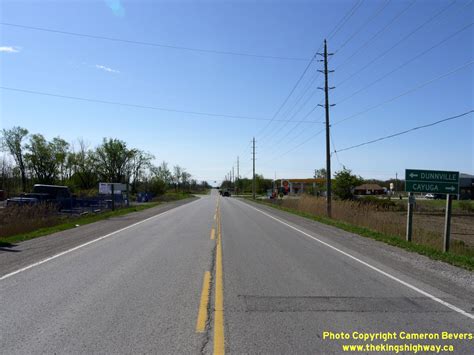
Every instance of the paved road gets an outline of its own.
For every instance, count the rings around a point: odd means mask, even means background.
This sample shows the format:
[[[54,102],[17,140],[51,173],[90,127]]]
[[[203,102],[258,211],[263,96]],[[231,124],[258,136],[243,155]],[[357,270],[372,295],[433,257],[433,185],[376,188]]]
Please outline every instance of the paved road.
[[[352,342],[323,339],[323,332],[430,332],[471,333],[473,329],[473,277],[470,273],[405,252],[279,211],[231,198],[218,198],[214,190],[212,195],[157,215],[138,224],[14,274],[0,277],[0,352],[8,354],[43,353],[209,353],[213,352],[283,354],[295,353],[314,354],[341,353],[341,345]],[[392,344],[452,344],[458,353],[473,353],[473,341],[405,341],[388,342]],[[381,340],[371,344],[385,343]]]

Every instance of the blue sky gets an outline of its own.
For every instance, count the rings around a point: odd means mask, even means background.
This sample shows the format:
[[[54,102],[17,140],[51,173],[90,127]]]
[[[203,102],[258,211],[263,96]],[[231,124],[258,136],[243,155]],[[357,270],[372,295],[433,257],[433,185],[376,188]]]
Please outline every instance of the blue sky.
[[[141,45],[79,37],[0,25],[0,86],[57,94],[175,109],[272,119],[323,40],[358,1],[144,1],[17,1],[1,0],[0,22],[167,45],[302,59],[294,60],[228,55]],[[373,106],[380,106],[332,127],[333,149],[338,149],[472,110],[473,103],[473,26],[464,28],[472,23],[473,3],[469,0],[448,1],[426,0],[410,1],[392,0],[385,7],[386,1],[364,0],[342,27],[328,41],[329,51],[336,52],[330,62],[330,69],[338,68],[330,77],[330,84],[337,87],[330,92],[332,122],[337,122]],[[158,163],[163,160],[183,166],[198,180],[221,180],[240,156],[241,175],[251,176],[250,140],[257,135],[257,172],[271,178],[310,177],[314,169],[326,166],[324,134],[307,140],[322,128],[323,111],[320,107],[307,115],[323,98],[321,74],[315,78],[322,64],[314,61],[275,120],[311,120],[302,124],[273,121],[267,129],[268,121],[210,117],[85,102],[0,90],[0,127],[24,126],[32,133],[41,133],[50,138],[58,135],[70,141],[83,137],[93,148],[105,137],[116,137],[155,155]],[[395,138],[333,155],[333,171],[344,165],[363,177],[387,179],[404,173],[405,168],[443,169],[474,173],[473,114],[462,118]],[[359,48],[406,8],[390,26],[352,57]],[[343,100],[408,61],[406,65],[349,99]],[[363,70],[367,65],[406,36],[405,40]],[[420,54],[459,31],[451,39],[420,56]],[[438,13],[437,17],[409,36],[417,28]],[[412,89],[409,93],[391,101],[387,101]]]

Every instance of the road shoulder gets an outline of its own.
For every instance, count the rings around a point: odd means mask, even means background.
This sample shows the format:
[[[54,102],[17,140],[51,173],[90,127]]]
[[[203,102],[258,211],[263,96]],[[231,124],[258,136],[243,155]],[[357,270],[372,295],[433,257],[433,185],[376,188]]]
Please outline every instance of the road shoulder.
[[[410,278],[411,281],[418,282],[456,297],[471,310],[474,297],[474,273],[440,261],[433,260],[425,256],[386,244],[382,242],[361,236],[306,218],[244,199],[238,200],[298,227],[353,255],[361,258],[365,261],[386,271]]]

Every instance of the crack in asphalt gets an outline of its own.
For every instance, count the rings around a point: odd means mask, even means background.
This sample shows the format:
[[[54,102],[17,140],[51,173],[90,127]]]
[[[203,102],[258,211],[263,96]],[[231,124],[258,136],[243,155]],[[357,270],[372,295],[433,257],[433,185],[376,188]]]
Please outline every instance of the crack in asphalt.
[[[206,322],[205,331],[203,335],[203,340],[199,352],[200,354],[204,354],[211,353],[210,351],[206,351],[207,346],[209,345],[211,334],[211,326],[213,317],[212,306],[211,306],[214,300],[214,297],[212,291],[215,281],[215,265],[216,259],[217,243],[215,243],[211,251],[210,275],[211,275],[210,279],[209,288],[209,301],[207,307],[207,311],[208,317]]]

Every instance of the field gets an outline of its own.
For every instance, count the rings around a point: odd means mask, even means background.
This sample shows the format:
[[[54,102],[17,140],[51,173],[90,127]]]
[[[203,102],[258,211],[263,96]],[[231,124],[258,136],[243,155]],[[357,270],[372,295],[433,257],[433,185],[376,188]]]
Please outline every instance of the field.
[[[160,203],[174,201],[193,196],[187,193],[167,193],[156,198],[151,202],[136,204],[129,207],[118,208],[114,211],[108,210],[103,210],[97,213],[90,213],[83,215],[70,215],[60,214],[53,206],[47,205],[25,206],[0,208],[0,247],[5,246],[9,246],[14,243],[54,233],[63,230],[73,228],[77,225],[82,225],[92,223],[104,219],[139,211],[156,206]]]
[[[346,201],[333,201],[332,213],[334,219],[382,233],[404,239],[406,231],[406,201],[395,201],[368,199],[369,200]],[[442,250],[444,219],[444,201],[423,200],[416,203],[413,221],[413,242],[422,245],[432,247],[438,250]],[[454,201],[451,234],[451,250],[452,254],[474,257],[474,213],[460,201]],[[317,216],[326,216],[326,210],[325,199],[311,196],[302,196],[302,198],[277,200],[272,202],[282,207],[287,208]],[[469,207],[473,201],[468,201]]]

